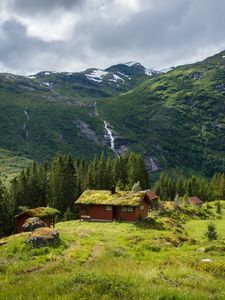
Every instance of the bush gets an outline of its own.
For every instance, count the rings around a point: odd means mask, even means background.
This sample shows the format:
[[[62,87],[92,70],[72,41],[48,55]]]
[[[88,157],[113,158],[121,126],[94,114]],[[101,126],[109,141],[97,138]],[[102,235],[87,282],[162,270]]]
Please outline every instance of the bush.
[[[207,237],[209,241],[216,240],[218,236],[217,235],[216,227],[215,224],[211,223],[209,224],[208,225],[208,229],[206,233],[206,237]]]

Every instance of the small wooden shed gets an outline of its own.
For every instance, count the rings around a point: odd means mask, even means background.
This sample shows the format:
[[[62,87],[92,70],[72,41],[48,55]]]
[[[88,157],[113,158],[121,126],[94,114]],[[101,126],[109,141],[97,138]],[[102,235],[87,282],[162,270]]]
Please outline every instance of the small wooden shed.
[[[190,197],[188,200],[189,204],[195,205],[201,207],[203,203],[203,201],[199,198],[196,196],[192,196],[194,197]]]
[[[55,223],[55,219],[56,215],[60,213],[58,210],[50,207],[36,207],[38,208],[28,209],[15,216],[16,229],[16,233],[20,233],[23,232],[23,228],[22,227],[28,218],[34,217],[38,217],[39,218],[49,227],[53,226],[54,228]]]
[[[80,220],[101,221],[110,221],[117,220],[122,221],[135,222],[139,220],[148,216],[149,207],[152,202],[152,200],[148,192],[140,192],[122,191],[114,192],[107,190],[86,190],[79,198],[74,204],[79,205],[80,211]],[[154,201],[157,198],[153,197]]]

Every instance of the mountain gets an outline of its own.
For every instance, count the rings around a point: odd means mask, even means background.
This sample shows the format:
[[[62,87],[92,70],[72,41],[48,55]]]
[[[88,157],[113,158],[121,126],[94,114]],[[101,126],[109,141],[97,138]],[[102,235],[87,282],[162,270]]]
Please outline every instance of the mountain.
[[[78,73],[60,73],[44,71],[27,77],[4,73],[0,74],[0,148],[9,150],[14,154],[20,155],[41,161],[52,158],[58,151],[70,153],[87,158],[93,157],[94,154],[109,151],[107,144],[107,140],[104,136],[105,130],[103,121],[96,110],[95,100],[122,93],[120,91],[127,91],[133,88],[157,72],[153,71],[151,72],[136,62],[114,66],[106,70],[91,69]]]
[[[144,151],[149,158],[160,168],[167,169],[184,170],[185,173],[192,171],[202,174],[209,175],[215,172],[225,170],[225,79],[225,51],[202,61],[194,64],[177,67],[166,73],[151,78],[140,85],[136,89],[107,100],[101,101],[101,108],[104,113],[104,117],[109,121],[114,130],[132,141],[129,146],[130,149]]]
[[[133,62],[115,65],[104,70],[93,68],[88,69],[82,72],[55,72],[45,71],[29,76],[29,79],[32,79],[34,83],[39,83],[43,87],[47,87],[63,95],[71,97],[78,97],[79,99],[98,98],[107,97],[127,91],[133,88],[145,80],[150,76],[157,74],[157,71],[147,69],[139,63]]]
[[[224,151],[225,133],[225,51],[200,62],[169,69],[159,72],[147,69],[140,64],[133,62],[115,65],[103,70],[94,68],[81,72],[70,73],[64,72],[51,72],[45,71],[27,77],[10,74],[0,74],[0,148],[8,150],[15,154],[42,161],[49,159],[59,151],[87,158],[104,151],[113,155],[119,155],[128,150],[140,151],[144,153],[147,166],[152,171],[166,170],[172,174],[183,173],[195,173],[209,175],[217,171],[224,171],[225,167]]]

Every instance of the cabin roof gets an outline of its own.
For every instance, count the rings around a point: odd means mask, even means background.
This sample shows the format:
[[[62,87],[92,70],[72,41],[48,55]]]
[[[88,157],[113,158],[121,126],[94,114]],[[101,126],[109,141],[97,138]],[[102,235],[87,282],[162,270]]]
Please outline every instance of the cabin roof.
[[[152,191],[148,190],[147,189],[146,194],[149,198],[150,200],[154,200],[158,199],[158,196]]]
[[[189,202],[193,204],[202,204],[203,202],[201,199],[196,196],[191,197],[189,198]]]
[[[111,191],[105,190],[85,190],[79,198],[75,203],[78,204],[84,204],[89,205],[87,204],[104,205],[125,206],[139,206],[141,202],[144,198],[146,194],[146,192],[139,192],[123,191],[119,191],[114,194],[111,194]],[[152,199],[147,199],[150,200]]]
[[[58,210],[50,207],[36,207],[38,208],[28,209],[15,216],[16,218],[21,216],[24,215],[28,215],[30,217],[37,217],[41,218],[48,217],[53,217],[61,213]]]

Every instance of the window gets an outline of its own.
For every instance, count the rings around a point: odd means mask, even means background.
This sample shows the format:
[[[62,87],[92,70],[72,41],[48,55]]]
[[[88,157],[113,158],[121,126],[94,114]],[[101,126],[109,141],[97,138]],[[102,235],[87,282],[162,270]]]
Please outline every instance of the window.
[[[133,212],[134,208],[133,210],[133,207],[131,207],[123,206],[122,209],[122,211],[126,212],[124,211],[129,212]]]
[[[141,205],[140,208],[140,210],[143,210],[144,209],[144,205]]]
[[[106,209],[107,211],[111,211],[112,210],[112,206],[106,206]]]

